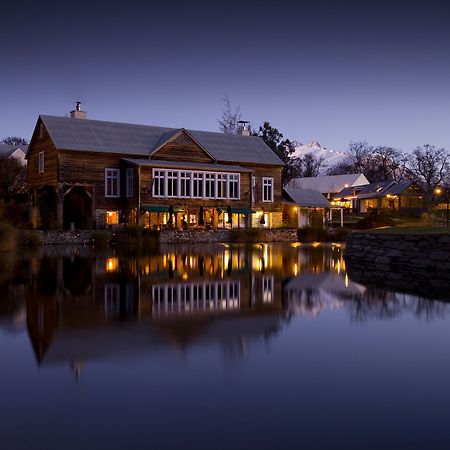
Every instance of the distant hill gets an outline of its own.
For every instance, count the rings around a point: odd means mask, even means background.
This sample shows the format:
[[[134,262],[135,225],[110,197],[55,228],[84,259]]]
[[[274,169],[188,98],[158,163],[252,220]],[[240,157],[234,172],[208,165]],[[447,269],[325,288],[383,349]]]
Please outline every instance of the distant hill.
[[[344,151],[332,150],[322,146],[319,142],[313,141],[308,144],[298,144],[295,148],[293,155],[295,157],[301,157],[309,153],[311,153],[317,158],[323,157],[325,161],[326,166],[322,169],[322,173],[325,173],[327,169],[343,161],[347,155]]]

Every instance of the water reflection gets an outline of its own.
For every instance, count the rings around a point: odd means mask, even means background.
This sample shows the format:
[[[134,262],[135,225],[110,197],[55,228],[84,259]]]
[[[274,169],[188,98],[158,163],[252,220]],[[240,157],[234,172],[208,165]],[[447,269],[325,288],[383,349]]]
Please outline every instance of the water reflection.
[[[93,254],[88,249],[57,255],[42,254],[1,261],[3,269],[0,286],[4,294],[0,303],[0,326],[7,332],[28,333],[38,364],[68,363],[78,378],[86,360],[136,354],[142,351],[158,351],[169,346],[180,349],[193,345],[216,343],[222,347],[227,357],[234,358],[245,355],[251,342],[257,339],[269,339],[296,315],[316,316],[325,311],[343,309],[354,322],[393,318],[406,311],[412,312],[419,318],[428,320],[448,314],[447,303],[402,294],[354,282],[347,276],[341,245],[311,246],[261,244],[252,246],[225,245],[169,247],[156,255],[124,257],[114,254]]]

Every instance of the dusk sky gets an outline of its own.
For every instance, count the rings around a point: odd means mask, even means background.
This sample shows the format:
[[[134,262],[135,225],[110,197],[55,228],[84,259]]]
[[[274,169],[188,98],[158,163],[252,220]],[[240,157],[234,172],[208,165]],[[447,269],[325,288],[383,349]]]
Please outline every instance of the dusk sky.
[[[450,149],[450,32],[448,7],[430,2],[395,2],[330,2],[312,1],[305,5],[245,1],[239,2],[161,2],[157,7],[151,1],[145,6],[134,2],[107,3],[59,2],[52,6],[38,1],[30,5],[16,0],[2,7],[0,37],[1,60],[0,81],[0,137],[17,135],[29,138],[39,114],[66,115],[79,99],[91,119],[116,121],[217,131],[225,92],[234,105],[240,105],[243,117],[255,127],[268,120],[287,137],[305,143],[316,140],[328,148],[345,149],[350,141],[365,140],[374,145],[387,144],[408,151],[425,142]]]

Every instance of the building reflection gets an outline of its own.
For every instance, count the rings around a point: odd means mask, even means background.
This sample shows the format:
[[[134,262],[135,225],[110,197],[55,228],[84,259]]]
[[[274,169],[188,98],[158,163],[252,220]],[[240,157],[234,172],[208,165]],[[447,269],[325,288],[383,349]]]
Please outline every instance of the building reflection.
[[[14,267],[13,274],[4,282],[9,301],[0,301],[0,326],[7,328],[22,316],[22,330],[26,326],[38,364],[69,364],[78,378],[87,360],[125,356],[162,350],[170,346],[180,350],[206,342],[219,344],[228,357],[242,357],[253,341],[273,337],[293,315],[316,316],[326,310],[344,308],[355,322],[376,318],[383,319],[393,317],[406,309],[413,311],[419,317],[431,318],[433,314],[446,314],[446,308],[443,304],[366,286],[349,280],[343,258],[343,248],[339,245],[306,246],[278,244],[259,244],[250,246],[237,245],[187,246],[168,247],[157,254],[137,257],[122,257],[116,254],[71,253],[61,256],[35,256],[24,259]]]

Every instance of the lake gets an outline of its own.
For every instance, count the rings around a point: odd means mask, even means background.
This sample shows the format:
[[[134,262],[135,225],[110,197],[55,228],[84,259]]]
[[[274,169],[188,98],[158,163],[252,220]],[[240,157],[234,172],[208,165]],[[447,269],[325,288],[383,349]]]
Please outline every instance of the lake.
[[[107,250],[94,253],[90,248],[42,249],[31,255],[0,255],[0,399],[0,446],[5,449],[274,449],[376,449],[449,448],[448,421],[450,417],[450,312],[449,303],[393,291],[377,285],[356,283],[348,277],[341,244],[326,245],[266,244],[247,246],[227,245],[165,246],[154,256]]]

